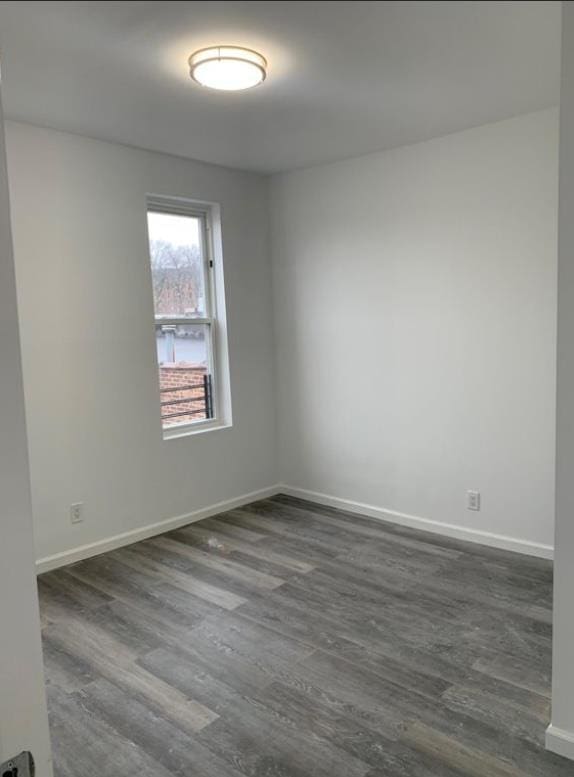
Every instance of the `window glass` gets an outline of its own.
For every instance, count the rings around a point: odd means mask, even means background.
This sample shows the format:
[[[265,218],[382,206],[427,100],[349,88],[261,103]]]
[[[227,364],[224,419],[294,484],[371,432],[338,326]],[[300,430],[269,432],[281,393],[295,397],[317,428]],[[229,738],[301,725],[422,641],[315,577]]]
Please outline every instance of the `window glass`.
[[[215,311],[211,309],[204,240],[207,227],[208,213],[188,214],[165,212],[151,208],[148,212],[149,245],[154,301],[156,350],[159,373],[161,421],[164,429],[190,424],[217,417],[213,394],[213,346]]]
[[[206,317],[206,302],[205,264],[203,259],[201,219],[197,217],[156,211],[148,211],[148,227],[155,313],[156,317]]]
[[[161,404],[161,415],[164,428],[183,423],[189,423],[213,417],[211,393],[210,342],[210,326],[201,324],[189,325],[156,324],[156,339],[158,358]]]

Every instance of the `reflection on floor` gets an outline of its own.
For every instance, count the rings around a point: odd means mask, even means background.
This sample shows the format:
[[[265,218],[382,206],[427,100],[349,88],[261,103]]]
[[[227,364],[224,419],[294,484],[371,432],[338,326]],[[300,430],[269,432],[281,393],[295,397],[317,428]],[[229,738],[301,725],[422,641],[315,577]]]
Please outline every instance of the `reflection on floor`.
[[[573,777],[574,764],[544,751],[544,733],[549,715],[552,568],[549,562],[459,542],[279,496],[42,576],[39,580],[51,726],[57,777],[192,777],[462,777]]]

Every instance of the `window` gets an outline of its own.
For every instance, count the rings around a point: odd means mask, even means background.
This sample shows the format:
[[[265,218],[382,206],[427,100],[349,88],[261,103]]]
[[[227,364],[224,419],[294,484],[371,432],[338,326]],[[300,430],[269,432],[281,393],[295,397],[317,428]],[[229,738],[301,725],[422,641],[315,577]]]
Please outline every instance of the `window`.
[[[211,210],[172,204],[160,200],[149,200],[147,218],[155,319],[155,335],[159,373],[161,419],[165,435],[214,424],[219,420],[218,413],[216,342],[217,312],[211,222]]]

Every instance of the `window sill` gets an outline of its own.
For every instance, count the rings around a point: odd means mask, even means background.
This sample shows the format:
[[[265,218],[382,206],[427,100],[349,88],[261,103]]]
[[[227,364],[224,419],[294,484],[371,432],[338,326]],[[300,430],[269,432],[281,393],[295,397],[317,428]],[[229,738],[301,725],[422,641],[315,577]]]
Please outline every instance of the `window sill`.
[[[163,430],[163,440],[169,440],[178,439],[183,437],[187,437],[223,429],[230,429],[233,423],[221,420],[209,420],[207,421],[200,421],[190,424],[176,426]]]

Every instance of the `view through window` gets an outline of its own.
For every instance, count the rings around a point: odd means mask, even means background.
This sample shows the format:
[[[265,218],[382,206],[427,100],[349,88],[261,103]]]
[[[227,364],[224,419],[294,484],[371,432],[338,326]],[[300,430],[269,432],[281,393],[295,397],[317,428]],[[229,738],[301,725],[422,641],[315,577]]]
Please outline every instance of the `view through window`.
[[[214,316],[210,278],[210,265],[207,241],[207,213],[176,212],[150,207],[148,211],[148,230],[154,301],[156,341],[161,399],[161,416],[164,429],[191,424],[215,418],[213,383],[213,338]]]

